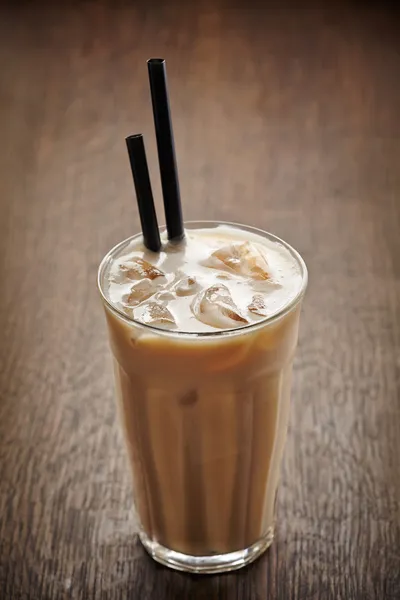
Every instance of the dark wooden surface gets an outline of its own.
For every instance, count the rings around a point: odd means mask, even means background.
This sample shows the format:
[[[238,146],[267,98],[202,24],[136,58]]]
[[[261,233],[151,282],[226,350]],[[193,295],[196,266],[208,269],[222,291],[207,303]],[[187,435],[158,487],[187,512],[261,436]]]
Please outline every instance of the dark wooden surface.
[[[3,2],[0,20],[1,127],[0,160],[0,383],[0,597],[6,599],[80,599],[375,600],[400,598],[400,45],[397,12],[386,3],[338,2],[289,6],[251,1],[143,2]],[[294,379],[293,408],[278,504],[278,535],[272,549],[244,572],[218,577],[192,578],[154,565],[137,542],[131,508],[130,477],[114,410],[112,373],[104,320],[95,285],[97,263],[109,247],[139,228],[124,141],[127,133],[144,132],[159,207],[160,197],[145,59],[165,55],[168,63],[185,218],[216,218],[243,221],[273,231],[297,247],[308,262],[311,282],[305,304]]]

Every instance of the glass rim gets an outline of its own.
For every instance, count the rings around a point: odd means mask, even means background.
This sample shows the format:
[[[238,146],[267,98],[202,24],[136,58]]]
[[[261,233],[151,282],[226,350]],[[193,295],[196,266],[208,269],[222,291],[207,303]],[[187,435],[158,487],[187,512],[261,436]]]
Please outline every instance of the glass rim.
[[[104,271],[110,260],[116,256],[121,248],[142,235],[140,232],[128,237],[111,248],[102,259],[99,266],[97,276],[97,284],[100,295],[106,307],[121,320],[127,323],[156,334],[174,338],[187,338],[191,339],[202,338],[218,338],[242,334],[262,328],[278,320],[287,314],[303,299],[308,283],[308,270],[305,262],[297,250],[277,236],[261,229],[249,225],[225,221],[201,220],[184,221],[184,226],[200,228],[202,226],[208,227],[221,225],[228,226],[253,233],[282,244],[296,260],[301,267],[302,283],[297,293],[288,303],[271,315],[259,321],[238,327],[213,331],[183,331],[171,330],[143,323],[129,316],[111,302],[107,297],[103,289],[102,278]],[[163,226],[159,228],[161,233],[167,228]]]

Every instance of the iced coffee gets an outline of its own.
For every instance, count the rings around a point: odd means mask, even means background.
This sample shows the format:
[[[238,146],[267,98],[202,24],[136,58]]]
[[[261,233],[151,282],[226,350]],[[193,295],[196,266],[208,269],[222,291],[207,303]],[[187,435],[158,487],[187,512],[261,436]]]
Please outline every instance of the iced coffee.
[[[132,471],[135,507],[143,544],[156,560],[182,570],[212,572],[237,568],[254,559],[270,545],[274,531],[274,506],[288,421],[292,364],[297,342],[300,307],[307,281],[306,267],[300,256],[287,244],[271,235],[248,227],[226,224],[195,223],[186,225],[185,239],[171,244],[164,236],[161,251],[155,254],[145,248],[140,235],[122,242],[105,257],[99,269],[99,284],[104,303],[114,364],[119,409]]]

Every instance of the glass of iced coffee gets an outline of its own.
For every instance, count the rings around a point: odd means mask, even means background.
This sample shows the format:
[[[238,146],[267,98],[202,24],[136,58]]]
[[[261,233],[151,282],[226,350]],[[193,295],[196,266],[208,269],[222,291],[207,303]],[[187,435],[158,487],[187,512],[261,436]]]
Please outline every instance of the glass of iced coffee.
[[[161,233],[161,250],[153,252],[145,248],[141,234],[121,242],[106,255],[99,268],[98,282],[105,310],[114,365],[119,410],[133,478],[134,503],[141,542],[154,559],[168,566],[185,571],[211,573],[237,569],[257,558],[271,543],[274,535],[275,501],[288,422],[292,365],[297,343],[300,309],[307,282],[307,269],[300,255],[285,242],[268,233],[242,225],[208,222],[185,223],[185,238],[176,242],[168,241],[166,233]]]

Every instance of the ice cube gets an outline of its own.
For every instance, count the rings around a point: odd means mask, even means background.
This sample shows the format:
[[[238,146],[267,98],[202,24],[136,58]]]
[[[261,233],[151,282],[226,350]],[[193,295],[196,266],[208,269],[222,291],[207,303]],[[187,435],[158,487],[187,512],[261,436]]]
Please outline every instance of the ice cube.
[[[268,316],[268,312],[266,303],[264,298],[261,294],[258,294],[254,295],[251,302],[248,306],[248,310],[253,313],[257,314],[257,315],[266,317]]]
[[[219,328],[233,328],[242,325],[247,324],[248,320],[241,314],[238,308],[235,304],[227,287],[222,284],[216,284],[200,292],[193,300],[191,304],[191,310],[196,318],[206,324]]]
[[[177,296],[188,296],[197,293],[200,287],[196,279],[196,278],[189,276],[185,276],[177,282],[174,287],[174,290]]]
[[[133,283],[128,293],[122,296],[122,302],[126,305],[135,306],[152,296],[157,290],[157,287],[148,279],[143,279]]]
[[[242,243],[233,243],[222,247],[213,252],[210,257],[203,262],[204,266],[217,269],[224,270],[256,280],[265,280],[269,278],[268,265],[266,258],[256,246],[248,242]]]
[[[175,294],[171,291],[167,289],[168,290],[162,290],[155,295],[155,300],[160,301],[158,302],[166,303],[170,301],[175,299]]]
[[[165,277],[164,273],[150,263],[140,258],[133,258],[123,263],[119,264],[119,270],[122,275],[127,279],[134,280],[138,280],[145,279],[153,280],[160,277]]]
[[[172,329],[176,327],[176,322],[172,314],[165,305],[155,302],[149,302],[134,311],[134,317],[139,321],[145,324],[157,326],[168,329]]]

